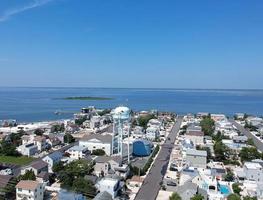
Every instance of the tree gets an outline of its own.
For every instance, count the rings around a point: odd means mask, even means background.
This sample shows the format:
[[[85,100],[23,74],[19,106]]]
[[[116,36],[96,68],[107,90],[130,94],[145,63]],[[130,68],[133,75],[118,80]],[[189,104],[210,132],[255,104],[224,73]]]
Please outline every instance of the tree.
[[[60,162],[54,164],[52,170],[54,173],[57,173],[63,170],[64,170],[64,163],[62,161],[58,161]]]
[[[222,141],[217,141],[216,143],[215,141],[214,147],[215,159],[218,161],[222,161],[226,160],[228,155],[229,155],[229,149],[225,144],[224,145]]]
[[[35,174],[33,170],[27,170],[25,174],[20,176],[20,180],[31,180],[35,181],[36,179],[36,178]]]
[[[232,186],[233,192],[238,195],[240,195],[241,189],[239,184],[238,183],[234,183]]]
[[[225,181],[230,182],[234,181],[234,174],[231,170],[231,169],[228,168],[227,171],[227,173],[224,177]]]
[[[44,132],[45,131],[39,128],[35,130],[34,133],[35,135],[42,136]]]
[[[19,156],[20,154],[16,151],[16,147],[15,145],[4,140],[0,142],[0,154],[6,156]]]
[[[198,194],[195,195],[195,196],[190,199],[193,200],[204,200],[204,197],[202,195]]]
[[[75,138],[70,134],[66,133],[68,134],[65,134],[64,138],[64,142],[69,144],[75,142]]]
[[[155,119],[156,118],[155,115],[151,114],[147,114],[149,115],[141,116],[138,118],[138,122],[139,126],[142,126],[145,130],[147,127],[148,122],[152,119]]]
[[[61,124],[56,124],[51,127],[51,133],[65,132],[63,131],[65,131],[65,127],[63,123]]]
[[[261,153],[256,149],[258,148],[252,147],[243,147],[240,152],[239,156],[240,156],[242,162],[249,161],[256,159],[260,159],[261,157]]]
[[[86,196],[90,197],[94,197],[96,194],[96,189],[92,183],[88,180],[87,180],[82,177],[78,177],[80,178],[75,179],[72,186],[73,191],[75,191],[75,192],[84,194]]]
[[[92,151],[92,155],[100,156],[104,156],[105,155],[105,151],[102,149],[97,149]]]
[[[248,145],[255,146],[254,142],[252,138],[249,138],[247,142]]]
[[[236,194],[230,194],[227,198],[227,200],[241,200],[240,196]]]
[[[205,117],[205,119],[204,117],[200,123],[201,128],[202,126],[202,131],[206,134],[204,135],[212,136],[215,130],[215,123],[213,119],[210,118],[212,117]]]
[[[169,200],[182,200],[182,199],[179,194],[174,192],[169,198]]]

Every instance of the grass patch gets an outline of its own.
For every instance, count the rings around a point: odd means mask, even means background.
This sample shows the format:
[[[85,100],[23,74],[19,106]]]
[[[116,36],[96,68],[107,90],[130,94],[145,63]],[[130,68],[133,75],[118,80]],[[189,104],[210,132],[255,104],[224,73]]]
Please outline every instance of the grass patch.
[[[12,164],[19,165],[19,166],[26,165],[30,163],[36,159],[34,158],[22,156],[21,157],[5,156],[0,156],[0,163]]]
[[[92,97],[88,96],[86,97],[66,97],[61,99],[66,100],[83,100],[87,101],[96,100],[113,100],[113,98],[105,97]]]

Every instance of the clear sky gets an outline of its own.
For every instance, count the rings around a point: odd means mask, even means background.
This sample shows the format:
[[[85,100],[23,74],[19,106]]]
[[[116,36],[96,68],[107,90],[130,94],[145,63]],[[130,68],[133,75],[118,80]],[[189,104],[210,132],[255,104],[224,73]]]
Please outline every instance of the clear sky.
[[[2,0],[0,6],[0,86],[51,86],[116,87],[171,88],[248,88],[263,89],[263,0],[257,0],[98,0]]]

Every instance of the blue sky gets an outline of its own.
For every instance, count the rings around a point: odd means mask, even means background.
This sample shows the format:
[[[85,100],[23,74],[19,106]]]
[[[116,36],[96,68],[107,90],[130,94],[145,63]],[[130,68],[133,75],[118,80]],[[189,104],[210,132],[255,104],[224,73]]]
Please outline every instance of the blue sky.
[[[139,0],[20,0],[0,1],[0,86],[38,86],[105,87],[180,88],[248,88],[263,89],[263,0],[257,0],[250,1],[244,0]]]

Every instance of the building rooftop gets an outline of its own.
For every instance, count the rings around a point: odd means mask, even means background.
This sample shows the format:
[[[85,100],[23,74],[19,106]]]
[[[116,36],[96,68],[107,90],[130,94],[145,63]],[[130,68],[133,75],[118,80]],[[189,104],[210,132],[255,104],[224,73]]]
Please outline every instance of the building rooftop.
[[[36,181],[26,180],[21,180],[16,186],[16,188],[18,188],[26,190],[35,190],[38,186],[40,183]]]
[[[185,134],[185,135],[194,136],[204,136],[204,133],[201,131],[190,131]]]
[[[31,167],[38,170],[41,169],[46,168],[44,167],[48,167],[48,164],[45,162],[41,160],[37,161],[31,164]]]
[[[262,169],[262,166],[258,163],[249,162],[245,162],[244,166],[248,169]]]
[[[8,175],[0,175],[0,188],[2,188],[6,187],[6,186],[9,182],[11,180],[12,176]]]
[[[63,157],[63,154],[61,152],[55,151],[57,152],[53,152],[53,153],[46,156],[50,157],[52,160],[56,160]]]
[[[104,135],[98,134],[92,134],[90,135],[89,135],[85,137],[84,137],[80,140],[85,141],[89,141],[93,139],[95,139],[101,141],[103,143],[111,143],[112,141],[112,135],[108,134]]]
[[[186,155],[190,155],[199,156],[207,157],[207,151],[198,150],[192,149],[187,149],[186,154]]]
[[[76,146],[71,147],[68,151],[77,151],[81,152],[89,149],[86,147],[76,145]]]
[[[93,200],[112,200],[112,197],[108,192],[104,191],[105,192],[98,193]]]

